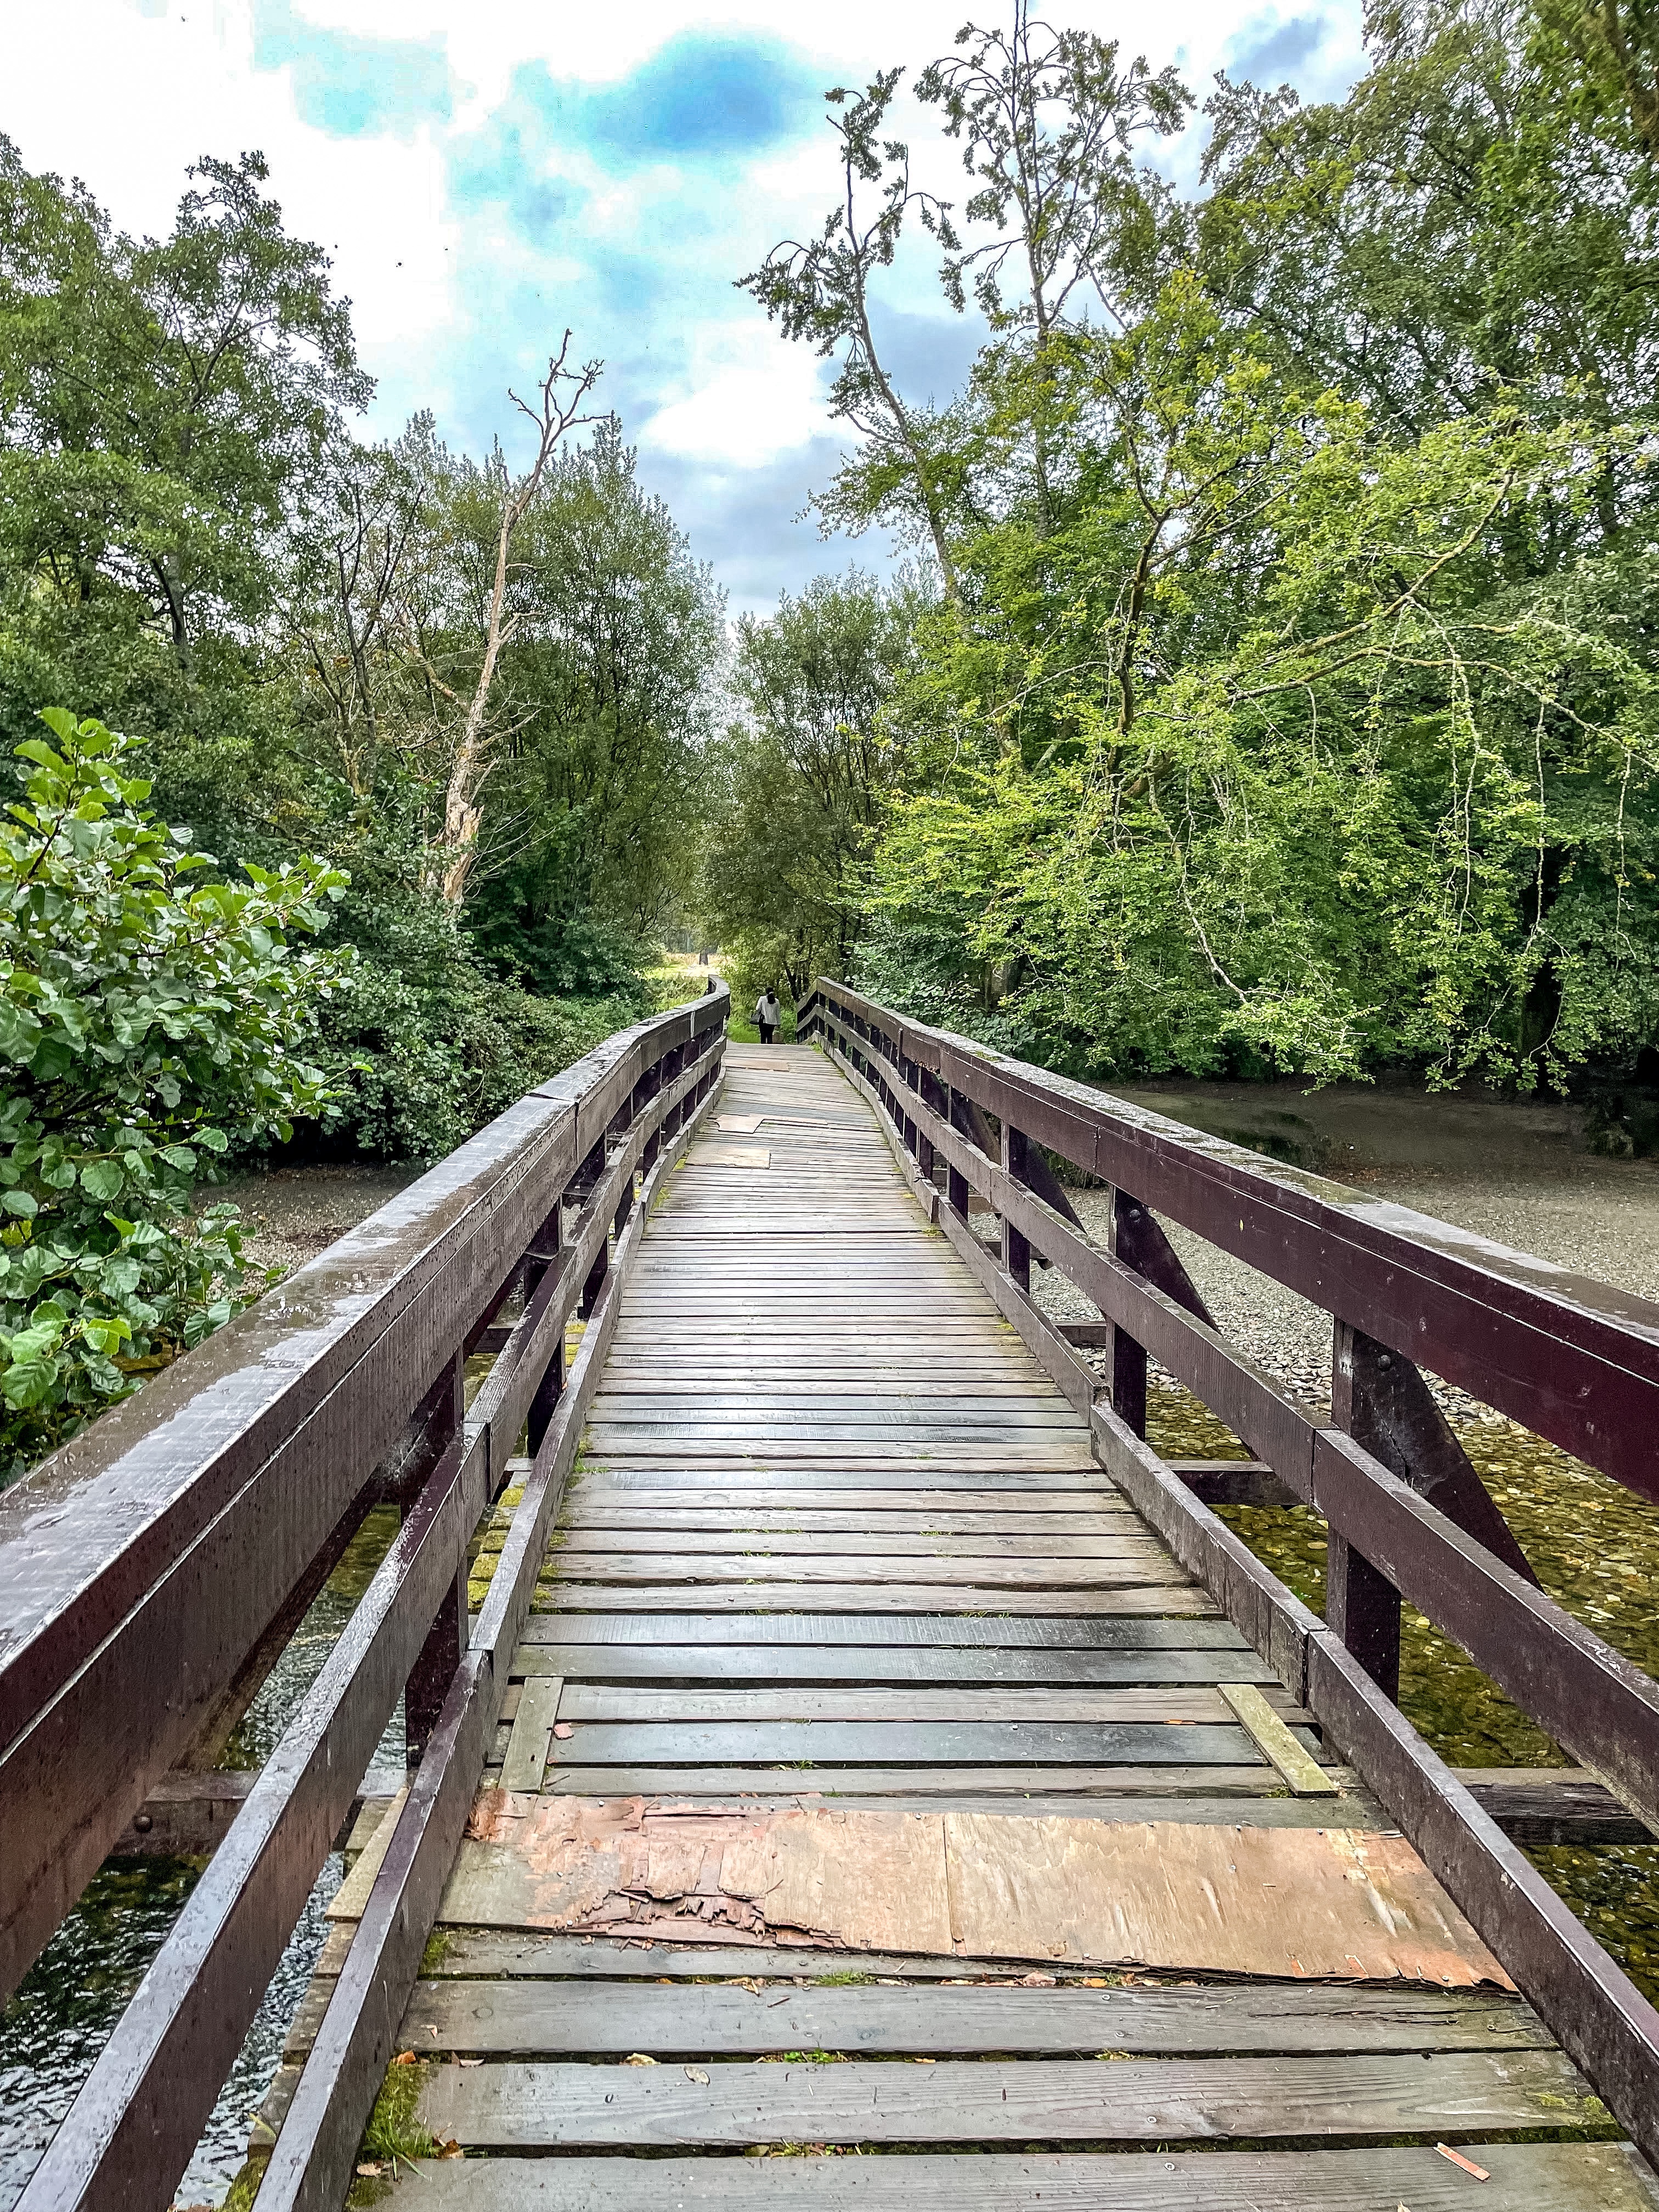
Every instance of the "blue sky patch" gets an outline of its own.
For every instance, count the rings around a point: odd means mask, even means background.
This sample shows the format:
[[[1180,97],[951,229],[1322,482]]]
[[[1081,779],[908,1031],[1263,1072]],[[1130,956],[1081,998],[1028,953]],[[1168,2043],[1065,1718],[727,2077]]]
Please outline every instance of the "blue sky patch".
[[[1235,38],[1230,48],[1229,73],[1237,80],[1248,80],[1269,89],[1297,76],[1324,43],[1329,27],[1324,15],[1304,15],[1275,24],[1260,21],[1246,25]]]
[[[587,91],[580,100],[586,139],[596,153],[635,164],[660,159],[702,161],[748,156],[800,134],[817,124],[822,88],[799,54],[779,41],[689,31],[672,38],[619,83]]]
[[[290,69],[296,109],[301,121],[337,137],[367,137],[387,135],[409,139],[422,121],[449,121],[454,109],[453,81],[441,36],[418,40],[381,40],[350,34],[307,22],[284,0],[255,0],[253,66],[259,70]]]

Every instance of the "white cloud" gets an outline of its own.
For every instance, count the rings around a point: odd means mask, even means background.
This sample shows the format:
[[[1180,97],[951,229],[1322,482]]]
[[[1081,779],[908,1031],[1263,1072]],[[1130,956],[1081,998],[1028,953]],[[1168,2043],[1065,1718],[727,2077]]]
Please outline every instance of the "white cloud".
[[[264,149],[290,228],[331,252],[338,289],[351,298],[364,365],[381,380],[373,428],[391,433],[414,407],[434,406],[441,434],[470,442],[514,428],[504,387],[532,373],[568,321],[580,352],[611,359],[605,389],[672,497],[678,519],[736,580],[775,554],[787,571],[842,565],[850,552],[794,520],[808,483],[825,480],[839,435],[823,403],[828,374],[805,347],[787,345],[732,283],[780,238],[815,231],[837,187],[830,131],[807,118],[804,135],[759,148],[731,176],[658,166],[619,174],[573,144],[540,154],[583,201],[577,215],[515,229],[504,206],[461,204],[453,167],[459,142],[497,118],[518,69],[541,63],[556,81],[616,82],[681,33],[757,33],[804,56],[811,83],[863,82],[876,68],[948,51],[965,12],[1000,20],[1006,0],[842,0],[832,11],[775,0],[626,0],[605,10],[514,0],[288,0],[300,22],[357,39],[441,41],[453,81],[453,111],[380,136],[339,137],[301,119],[293,68],[255,69],[254,0],[0,0],[0,122],[32,167],[82,175],[124,228],[156,233],[169,228],[187,163],[203,153]],[[1334,89],[1358,65],[1359,0],[1319,7],[1278,0],[1241,11],[1235,0],[1182,0],[1154,20],[1127,0],[1055,0],[1052,17],[1116,36],[1158,65],[1176,58],[1199,97],[1231,53],[1271,49],[1275,32],[1323,21],[1322,42],[1303,73],[1314,91]],[[890,302],[906,312],[907,368],[920,381],[953,375],[963,337],[933,291],[928,255],[905,258]],[[957,150],[906,98],[896,126],[912,143],[919,181],[960,202],[967,190]],[[1174,173],[1191,180],[1197,137],[1170,155]]]
[[[641,447],[715,466],[745,470],[764,467],[824,433],[830,423],[823,394],[822,364],[805,348],[787,344],[766,325],[746,324],[705,333],[697,348],[689,392],[658,410],[641,428]]]

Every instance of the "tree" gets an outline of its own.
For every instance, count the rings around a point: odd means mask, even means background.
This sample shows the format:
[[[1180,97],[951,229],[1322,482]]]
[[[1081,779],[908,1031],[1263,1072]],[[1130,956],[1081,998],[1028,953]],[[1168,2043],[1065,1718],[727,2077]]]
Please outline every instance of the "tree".
[[[536,452],[528,470],[514,480],[498,443],[486,471],[499,511],[493,567],[481,614],[482,653],[451,758],[444,802],[442,896],[450,908],[459,908],[477,854],[481,815],[479,795],[490,761],[489,702],[501,654],[523,620],[523,608],[509,605],[514,539],[534,503],[556,448],[572,428],[596,419],[579,411],[601,373],[599,362],[591,362],[580,372],[566,369],[572,334],[568,329],[540,385],[537,409],[510,395],[537,432]],[[457,708],[464,702],[441,685]]]
[[[33,626],[45,648],[62,651],[90,626],[114,632],[106,652],[163,639],[178,672],[192,675],[209,637],[260,619],[269,603],[268,535],[283,526],[315,479],[341,414],[365,404],[373,387],[356,366],[348,307],[331,293],[325,255],[284,232],[280,209],[262,190],[269,172],[260,154],[197,162],[169,238],[135,241],[115,232],[82,187],[25,172],[10,141],[0,140],[0,450],[17,517],[9,558],[39,607]]]
[[[98,724],[52,708],[43,715],[58,744],[31,738],[17,749],[28,769],[25,798],[0,821],[0,1047],[9,1071],[0,1107],[0,1448],[11,1474],[224,1321],[251,1294],[234,1207],[191,1208],[192,1184],[234,1145],[286,1138],[294,1115],[325,1113],[327,1090],[303,1054],[317,1006],[343,983],[344,963],[304,943],[321,930],[345,880],[319,860],[244,870],[240,883],[216,875],[212,859],[145,808],[150,786],[130,773],[135,744]]]
[[[1055,526],[1049,460],[1054,341],[1066,323],[1086,319],[1086,296],[1091,291],[1113,322],[1123,325],[1126,290],[1144,295],[1160,233],[1166,227],[1170,189],[1138,163],[1133,143],[1146,132],[1170,135],[1183,124],[1192,100],[1170,67],[1154,76],[1143,57],[1120,71],[1117,42],[1031,21],[1026,0],[1016,0],[1011,32],[965,26],[957,40],[963,52],[933,61],[918,81],[918,97],[942,106],[946,134],[961,143],[969,174],[979,180],[963,211],[968,222],[989,227],[994,234],[975,244],[957,244],[945,261],[942,281],[960,312],[969,282],[994,332],[1019,332],[1028,339],[1037,375],[1038,404],[1034,417],[1035,525],[1041,538]],[[1082,317],[1073,307],[1074,295],[1085,295]]]
[[[1506,550],[1559,503],[1589,505],[1601,472],[1601,441],[1592,423],[1538,424],[1519,406],[1438,423],[1417,441],[1387,441],[1358,402],[1302,393],[1223,325],[1191,276],[1173,280],[1152,316],[1099,352],[1109,425],[1074,522],[1056,541],[1049,571],[1068,616],[1024,652],[1000,600],[995,543],[968,550],[988,579],[969,637],[925,634],[922,687],[940,693],[953,750],[896,799],[873,866],[884,976],[902,977],[902,940],[919,948],[908,995],[973,1022],[972,978],[1000,974],[1003,1034],[1088,1073],[1298,1069],[1328,1079],[1406,1059],[1449,1081],[1472,1070],[1528,1083],[1632,1042],[1654,1015],[1655,684],[1642,658],[1614,638],[1583,580],[1514,584]]]
[[[832,413],[851,423],[867,445],[861,469],[843,472],[835,489],[818,501],[828,522],[848,522],[856,528],[888,508],[906,518],[931,548],[948,598],[958,589],[951,544],[954,472],[945,428],[931,410],[906,401],[880,355],[874,331],[872,285],[878,271],[892,265],[906,219],[913,211],[948,252],[957,245],[948,204],[911,185],[908,149],[902,142],[880,137],[902,70],[878,74],[860,95],[839,87],[828,92],[842,177],[842,197],[816,238],[775,246],[760,268],[739,279],[790,339],[805,338],[822,357],[837,356],[840,366],[830,392]],[[860,188],[875,186],[875,207],[868,209]]]
[[[880,822],[883,798],[896,782],[896,754],[883,716],[911,659],[911,634],[926,599],[913,580],[887,589],[854,569],[840,580],[817,579],[799,599],[782,594],[775,616],[739,619],[733,690],[747,712],[720,747],[721,785],[704,867],[701,906],[708,927],[739,956],[738,991],[781,980],[799,997],[819,971],[850,974],[861,931],[862,874]]]
[[[638,483],[636,454],[607,422],[586,447],[562,454],[524,519],[520,540],[520,628],[501,676],[506,734],[487,805],[470,921],[482,945],[546,990],[614,989],[637,964],[638,943],[660,928],[676,887],[684,880],[703,803],[712,685],[726,652],[721,597],[664,505]]]

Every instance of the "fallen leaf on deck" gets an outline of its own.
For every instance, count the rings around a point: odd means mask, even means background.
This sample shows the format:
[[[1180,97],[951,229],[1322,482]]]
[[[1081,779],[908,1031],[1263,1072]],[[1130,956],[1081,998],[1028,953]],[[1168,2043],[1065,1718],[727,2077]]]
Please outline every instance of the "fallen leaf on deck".
[[[574,1734],[574,1725],[567,1722],[558,1722],[553,1726],[552,1734],[555,1738],[562,1741],[568,1740]]]
[[[1019,1985],[1026,1987],[1050,1987],[1057,1985],[1057,1978],[1052,1974],[1033,1970],[1021,1978]]]
[[[396,2065],[405,2065],[416,2063],[416,2053],[411,2050],[397,2054],[392,2063]]]
[[[458,2062],[463,2068],[473,2068],[481,2067],[485,2062],[481,2058],[463,2058]]]
[[[686,2077],[694,2083],[704,2086],[708,2085],[710,2079],[709,2074],[704,2069],[697,2067],[688,2065],[684,2069]]]
[[[357,2164],[356,2170],[356,2175],[364,2178],[378,2178],[383,2170],[380,2164],[369,2162]]]
[[[653,2057],[641,2053],[636,2053],[627,2056],[621,2063],[631,2066],[655,2066],[659,2062]]]

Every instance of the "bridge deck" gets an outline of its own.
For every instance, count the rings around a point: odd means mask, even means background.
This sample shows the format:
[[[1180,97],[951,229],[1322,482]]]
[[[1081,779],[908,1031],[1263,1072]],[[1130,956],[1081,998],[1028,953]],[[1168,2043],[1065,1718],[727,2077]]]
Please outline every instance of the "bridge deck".
[[[1079,1420],[904,1188],[872,1115],[818,1054],[735,1051],[714,1127],[698,1139],[645,1238],[514,1675],[519,1681],[403,2033],[413,2126],[466,2153],[372,2176],[430,2212],[619,2212],[635,2206],[997,2208],[1435,2208],[1468,2203],[1483,2168],[1485,2212],[1654,2212],[1647,2170],[1610,2136],[1599,2106],[1413,1854],[1326,1753],[1285,1691],[1103,1478]],[[301,2055],[350,1928],[349,1894],[288,2055]]]

